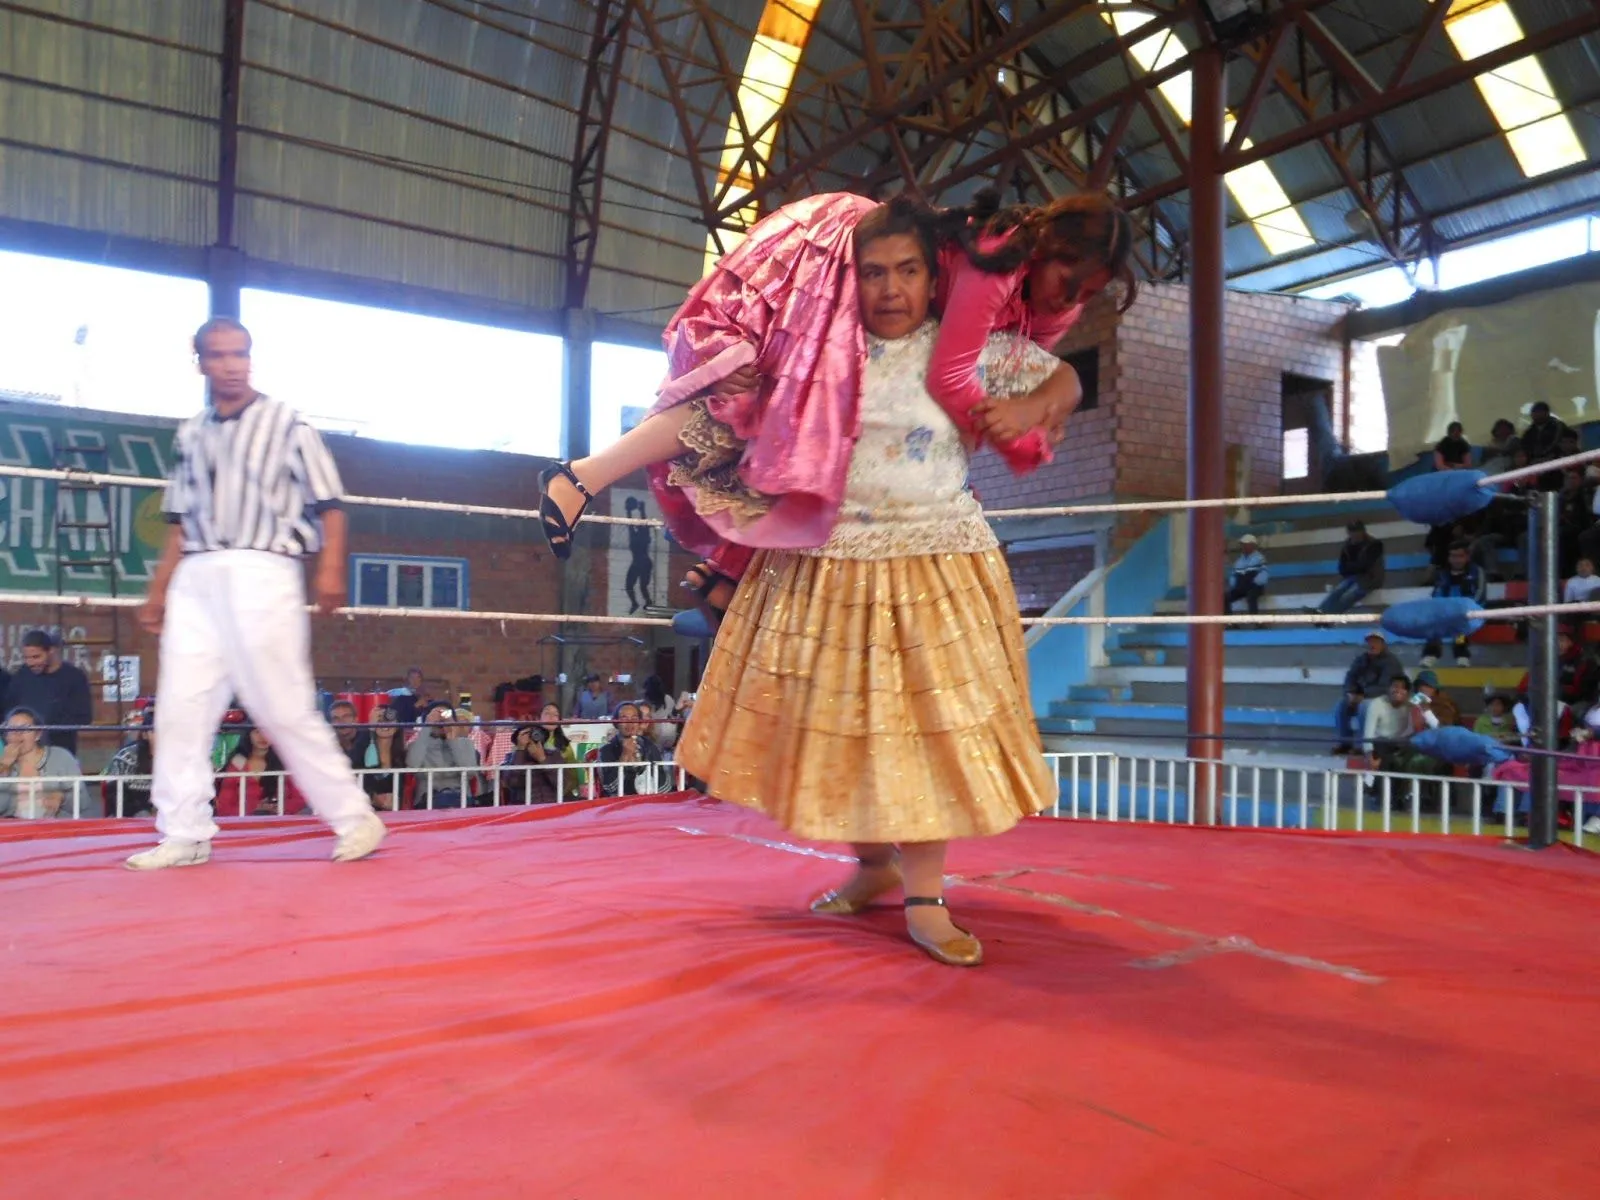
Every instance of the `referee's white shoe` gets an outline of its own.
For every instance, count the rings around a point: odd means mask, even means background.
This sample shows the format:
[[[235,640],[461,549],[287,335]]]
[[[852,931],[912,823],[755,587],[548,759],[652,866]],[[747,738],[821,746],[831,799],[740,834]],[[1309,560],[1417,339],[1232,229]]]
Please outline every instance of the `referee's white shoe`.
[[[369,812],[362,819],[360,824],[338,837],[332,856],[334,861],[342,862],[355,861],[369,856],[381,845],[387,834],[386,826],[376,813]]]

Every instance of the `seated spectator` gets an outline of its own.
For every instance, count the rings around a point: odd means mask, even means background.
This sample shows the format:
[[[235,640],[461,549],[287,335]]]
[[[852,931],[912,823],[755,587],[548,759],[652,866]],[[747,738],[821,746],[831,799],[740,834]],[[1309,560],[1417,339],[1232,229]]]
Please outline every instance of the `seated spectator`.
[[[239,739],[237,747],[218,779],[213,805],[216,816],[253,816],[295,815],[309,810],[306,801],[286,772],[281,760],[263,731],[247,726]]]
[[[1510,714],[1510,703],[1505,696],[1497,694],[1489,698],[1486,711],[1478,717],[1473,726],[1474,732],[1482,736],[1491,738],[1503,744],[1511,745],[1520,743],[1521,737]]]
[[[1463,436],[1464,430],[1462,422],[1449,422],[1446,436],[1434,446],[1434,468],[1439,471],[1465,469],[1471,467],[1472,447]]]
[[[376,809],[394,810],[404,792],[402,775],[387,773],[392,769],[404,767],[406,759],[404,732],[399,726],[399,717],[393,707],[380,706],[373,711],[371,719],[374,727],[368,733],[361,778],[364,788]]]
[[[108,764],[104,774],[108,777],[102,784],[103,811],[112,816],[130,817],[154,812],[151,794],[155,737],[153,707],[148,707],[129,718],[131,724],[138,726],[131,740],[117,751]]]
[[[1562,597],[1563,602],[1569,604],[1593,602],[1596,594],[1600,592],[1600,575],[1596,574],[1593,560],[1586,557],[1580,557],[1575,564],[1575,573],[1564,585]]]
[[[1580,556],[1583,540],[1596,519],[1592,513],[1593,497],[1586,489],[1584,474],[1580,468],[1568,468],[1562,472],[1562,485],[1558,500],[1558,571],[1563,578],[1574,574],[1576,561]]]
[[[454,710],[444,707],[435,707],[428,711],[423,723],[423,730],[407,749],[407,766],[421,773],[417,780],[416,806],[424,808],[460,808],[480,765],[478,753],[470,735],[470,726],[458,724]]]
[[[24,635],[22,642],[23,668],[9,679],[5,703],[8,709],[23,708],[36,715],[38,725],[57,727],[48,732],[49,745],[76,757],[79,728],[89,726],[93,720],[92,697],[87,675],[76,665],[64,661],[59,641],[52,632],[34,628]]]
[[[1439,686],[1437,676],[1429,669],[1418,673],[1415,682],[1416,695],[1412,698],[1422,710],[1425,724],[1429,728],[1462,725],[1460,710],[1454,699]]]
[[[581,792],[580,771],[563,771],[552,769],[562,764],[576,764],[576,751],[560,726],[560,708],[552,703],[542,707],[537,723],[518,727],[513,736],[514,747],[502,763],[501,782],[501,803],[514,805],[555,803],[563,799],[576,799]]]
[[[1521,444],[1515,433],[1515,427],[1511,421],[1503,418],[1496,421],[1492,427],[1490,440],[1484,448],[1480,469],[1489,475],[1496,475],[1514,469],[1521,451]]]
[[[638,704],[627,702],[618,707],[615,716],[616,733],[598,750],[597,761],[604,764],[620,764],[599,772],[602,794],[608,796],[646,794],[661,790],[655,765],[664,759],[663,751],[648,734],[648,723]]]
[[[1408,774],[1437,774],[1444,766],[1437,760],[1410,747],[1410,739],[1428,726],[1420,709],[1412,703],[1411,683],[1403,674],[1392,679],[1384,696],[1368,705],[1364,719],[1363,749],[1372,770]]]
[[[1591,709],[1572,734],[1577,758],[1563,758],[1556,763],[1557,780],[1558,816],[1562,825],[1581,821],[1585,833],[1600,833],[1600,741],[1595,740],[1600,723],[1600,711]],[[1495,765],[1490,777],[1502,785],[1492,812],[1503,817],[1511,802],[1513,789],[1522,792],[1516,809],[1524,821],[1531,808],[1531,793],[1526,789],[1531,777],[1531,763],[1521,759]],[[1560,810],[1562,804],[1573,804],[1571,823]]]
[[[1259,601],[1270,578],[1266,560],[1260,551],[1257,536],[1246,533],[1240,540],[1240,552],[1229,572],[1228,590],[1225,596],[1225,612],[1232,614],[1235,603],[1241,600],[1245,601],[1249,612],[1256,615],[1259,611]]]
[[[50,744],[48,734],[38,728],[43,723],[37,713],[20,706],[9,713],[4,725],[4,750],[0,757],[0,817],[35,819],[103,816],[99,790],[69,782],[82,774],[76,758],[60,746]]]
[[[1529,466],[1551,461],[1559,457],[1563,438],[1570,438],[1571,432],[1564,423],[1552,417],[1548,403],[1541,401],[1534,404],[1530,410],[1530,424],[1520,437],[1521,453]],[[1538,476],[1536,485],[1539,490],[1552,491],[1558,490],[1562,482],[1560,472],[1550,472]]]
[[[1527,525],[1527,506],[1519,499],[1508,496],[1497,496],[1475,520],[1472,533],[1468,537],[1470,558],[1483,572],[1489,581],[1501,580],[1507,575],[1523,574]],[[1498,556],[1502,548],[1517,549],[1519,562],[1508,571],[1503,570]]]
[[[1364,727],[1366,713],[1371,701],[1386,694],[1393,679],[1404,676],[1404,668],[1399,659],[1387,646],[1386,637],[1374,631],[1365,638],[1365,650],[1354,659],[1344,681],[1344,695],[1335,708],[1334,717],[1337,740],[1335,754],[1348,754],[1351,748],[1351,722]]]
[[[421,668],[415,666],[407,670],[405,687],[390,691],[390,705],[396,721],[405,725],[415,724],[425,714],[426,708],[431,706],[432,696]]]
[[[1470,562],[1469,548],[1464,543],[1457,543],[1450,548],[1447,566],[1436,572],[1432,594],[1436,598],[1467,598],[1479,605],[1483,603],[1486,592],[1486,579],[1480,568]],[[1454,638],[1451,650],[1457,667],[1471,667],[1470,647],[1466,636]],[[1435,639],[1425,643],[1421,665],[1425,667],[1433,667],[1443,651],[1441,641]]]
[[[612,711],[613,705],[611,697],[598,674],[591,674],[586,677],[584,690],[578,695],[573,715],[579,720],[594,721],[606,719]]]
[[[653,674],[644,680],[641,686],[641,708],[645,716],[654,722],[650,731],[657,744],[665,751],[670,751],[678,739],[680,726],[673,720],[677,715],[676,701],[666,693],[660,677]]]
[[[1363,522],[1355,519],[1347,527],[1348,536],[1338,561],[1339,580],[1316,611],[1324,613],[1346,613],[1373,591],[1383,586],[1385,572],[1383,543],[1369,535]]]

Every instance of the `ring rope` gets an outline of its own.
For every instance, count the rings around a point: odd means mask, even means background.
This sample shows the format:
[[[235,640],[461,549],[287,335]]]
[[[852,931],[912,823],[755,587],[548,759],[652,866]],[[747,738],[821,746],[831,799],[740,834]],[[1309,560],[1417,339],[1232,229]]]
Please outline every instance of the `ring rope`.
[[[1277,626],[1310,624],[1350,626],[1377,624],[1383,617],[1378,613],[1350,613],[1338,614],[1300,613],[1292,614],[1180,614],[1137,616],[1021,617],[1023,626],[1139,626],[1184,625]],[[329,614],[350,619],[361,616],[565,624],[610,624],[670,627],[673,619],[599,614],[555,614],[446,609],[355,607],[345,606]],[[0,591],[0,604],[39,604],[45,594],[50,605],[75,609],[136,608],[144,604],[144,598]],[[1541,616],[1600,612],[1600,600],[1568,604],[1536,605],[1471,611],[1465,615],[1472,620],[1518,620]]]
[[[1184,511],[1191,509],[1289,506],[1320,503],[1363,503],[1387,499],[1387,491],[1353,492],[1051,506],[987,510],[985,515],[996,520],[1052,516],[1076,516]],[[534,520],[540,519],[536,510],[403,498],[345,496],[346,504]],[[43,480],[85,482],[101,486],[164,489],[167,480],[66,469],[33,468],[0,463],[0,475]],[[1592,450],[1486,477],[1478,484],[1487,488],[1600,460],[1600,450]],[[659,519],[586,514],[582,521],[608,525],[663,527]]]

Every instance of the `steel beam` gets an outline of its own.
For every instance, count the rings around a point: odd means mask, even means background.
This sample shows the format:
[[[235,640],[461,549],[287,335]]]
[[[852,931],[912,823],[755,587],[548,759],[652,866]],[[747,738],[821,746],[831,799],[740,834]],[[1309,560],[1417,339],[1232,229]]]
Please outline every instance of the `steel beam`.
[[[223,16],[223,47],[220,76],[218,161],[216,187],[215,242],[206,264],[211,315],[238,318],[241,312],[242,264],[237,245],[236,226],[237,213],[239,124],[246,0],[226,0]]]
[[[1213,45],[1194,55],[1190,169],[1191,222],[1190,345],[1187,499],[1218,499],[1225,495],[1225,451],[1224,280],[1225,186],[1221,160],[1223,150],[1226,82],[1222,52]],[[1208,824],[1216,822],[1220,766],[1224,716],[1224,628],[1217,624],[1191,624],[1188,636],[1188,755],[1203,764],[1197,769],[1193,819]],[[1224,590],[1223,509],[1205,508],[1189,512],[1187,609],[1191,616],[1220,614]]]
[[[600,228],[607,145],[617,95],[625,41],[635,13],[635,0],[597,0],[576,129],[567,210],[567,240],[565,270],[565,305],[572,309],[585,308]]]

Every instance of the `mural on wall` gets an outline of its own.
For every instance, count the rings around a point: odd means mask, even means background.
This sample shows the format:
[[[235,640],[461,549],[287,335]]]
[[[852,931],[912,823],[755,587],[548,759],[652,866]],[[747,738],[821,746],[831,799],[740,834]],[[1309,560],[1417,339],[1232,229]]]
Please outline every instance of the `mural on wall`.
[[[1378,359],[1389,422],[1389,450],[1393,466],[1433,447],[1453,419],[1463,422],[1468,441],[1481,446],[1495,420],[1504,417],[1524,429],[1529,409],[1540,400],[1550,405],[1552,415],[1572,426],[1600,418],[1600,283],[1587,283],[1529,295],[1496,305],[1439,313],[1413,327],[1397,345],[1378,348]]]
[[[659,527],[613,526],[610,534],[607,565],[608,591],[606,612],[611,615],[630,615],[649,609],[670,609],[680,598],[667,592],[669,547]],[[614,516],[659,518],[660,514],[648,490],[608,489]]]
[[[149,580],[167,533],[160,513],[161,491],[147,488],[72,489],[51,481],[0,475],[0,590],[57,592],[57,546],[64,545],[81,557],[113,557],[119,594],[139,594]],[[172,460],[174,425],[75,410],[55,412],[33,405],[0,406],[0,463],[50,469],[64,462],[113,474],[153,478],[165,476]],[[74,568],[66,577],[69,591],[104,592],[110,589],[105,567]],[[58,451],[101,451],[97,453],[58,458]],[[75,525],[104,526],[109,520],[110,528],[71,528]],[[109,534],[112,555],[102,553]]]

